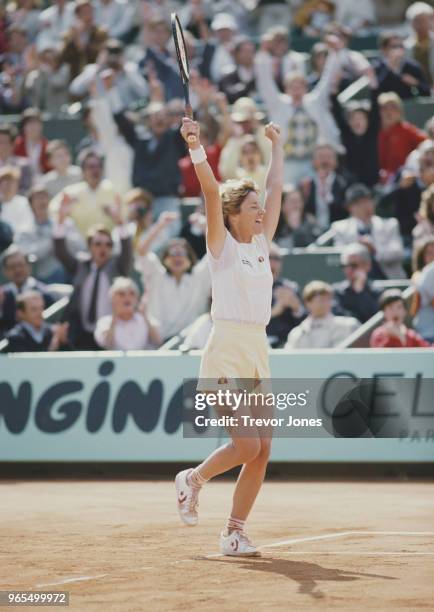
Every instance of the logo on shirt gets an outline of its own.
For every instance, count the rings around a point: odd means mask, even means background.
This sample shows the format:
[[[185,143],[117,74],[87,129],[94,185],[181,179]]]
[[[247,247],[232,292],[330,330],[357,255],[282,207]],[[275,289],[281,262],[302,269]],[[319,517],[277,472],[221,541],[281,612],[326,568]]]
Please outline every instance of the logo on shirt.
[[[250,266],[251,267],[253,267],[250,261],[245,259],[241,259],[241,261],[242,263]]]

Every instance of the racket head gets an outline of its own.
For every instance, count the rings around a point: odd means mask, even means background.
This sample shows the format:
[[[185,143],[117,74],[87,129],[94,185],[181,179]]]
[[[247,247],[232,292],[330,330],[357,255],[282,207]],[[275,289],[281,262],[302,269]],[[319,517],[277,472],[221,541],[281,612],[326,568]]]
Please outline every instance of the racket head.
[[[181,24],[178,17],[176,13],[171,13],[171,19],[172,31],[181,77],[184,84],[187,84],[189,80],[189,68],[186,48],[185,41]]]

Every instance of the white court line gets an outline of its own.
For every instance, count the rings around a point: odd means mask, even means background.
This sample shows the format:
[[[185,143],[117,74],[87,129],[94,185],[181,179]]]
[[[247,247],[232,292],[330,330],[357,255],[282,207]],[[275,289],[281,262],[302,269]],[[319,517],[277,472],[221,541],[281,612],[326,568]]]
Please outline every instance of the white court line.
[[[361,555],[370,556],[386,556],[390,555],[397,556],[434,556],[434,552],[398,551],[400,552],[386,551],[362,551],[364,552],[356,551],[317,551],[311,550],[309,551],[282,551],[281,554],[284,555],[304,555],[308,554],[321,555],[338,555],[363,556]]]
[[[346,531],[300,538],[294,538],[272,543],[262,545],[258,547],[260,549],[271,548],[311,541],[316,541],[339,538],[349,535],[402,535],[425,536],[434,536],[434,532],[395,531],[353,531]],[[85,581],[94,580],[112,575],[110,574],[101,574],[92,576],[82,576],[69,578],[54,582],[48,583],[37,584],[35,588],[40,588]],[[163,565],[169,566],[180,563],[186,563],[204,559],[223,557],[222,553],[214,553],[216,554],[204,555],[193,558],[183,559],[169,562]],[[129,572],[134,572],[147,569],[155,569],[156,566],[143,566],[141,567],[118,571],[118,573]],[[292,554],[285,550],[283,554]],[[327,554],[325,553],[317,553],[310,551],[314,554]],[[399,553],[390,553],[395,555]],[[360,553],[351,553],[354,554],[362,554]]]

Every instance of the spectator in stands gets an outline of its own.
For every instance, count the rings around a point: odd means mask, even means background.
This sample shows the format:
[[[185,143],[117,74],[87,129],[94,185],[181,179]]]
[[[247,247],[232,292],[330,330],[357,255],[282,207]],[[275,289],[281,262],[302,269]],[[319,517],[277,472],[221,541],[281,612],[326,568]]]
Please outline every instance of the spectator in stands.
[[[211,288],[210,276],[206,256],[196,264],[196,257],[192,248],[185,239],[179,238],[170,240],[166,247],[163,251],[159,260],[155,254],[149,252],[152,242],[164,228],[174,220],[167,213],[163,213],[153,229],[138,248],[140,256],[137,260],[137,269],[143,274],[143,285],[147,288],[148,304],[148,314],[160,322],[160,332],[163,342],[179,333],[182,329],[191,324],[198,316],[206,311],[206,307]]]
[[[132,237],[134,253],[137,253],[140,244],[149,234],[152,230],[153,220],[153,209],[152,205],[153,199],[151,194],[139,188],[134,188],[125,194],[125,204],[127,208],[127,213],[128,233]],[[151,250],[155,252],[159,251],[169,238],[168,231],[162,231],[154,241],[151,246]],[[115,243],[120,240],[117,228],[113,229],[113,236]]]
[[[232,134],[224,145],[222,149],[218,167],[220,176],[225,180],[236,177],[237,169],[239,165],[241,142],[242,137],[246,135],[252,135],[259,146],[264,165],[267,165],[270,158],[270,148],[269,141],[265,138],[264,127],[261,122],[264,117],[264,113],[259,110],[255,102],[249,98],[240,98],[234,103],[230,117],[233,125]]]
[[[426,341],[417,333],[413,330],[408,328],[404,323],[407,313],[405,303],[400,290],[396,289],[388,289],[381,295],[379,303],[380,307],[384,314],[385,323],[373,331],[370,338],[370,346],[374,348],[398,348],[421,347],[427,347],[431,345]]]
[[[414,321],[414,326],[418,333],[428,342],[434,343],[434,248],[434,236],[424,243],[425,249],[425,260],[430,261],[424,265],[417,276],[414,281],[415,293],[415,298],[413,303],[412,314],[415,316]]]
[[[8,63],[4,55],[0,65],[0,114],[20,114],[28,104],[23,94],[23,73],[12,65]]]
[[[262,45],[271,55],[273,59],[272,65],[273,67],[273,77],[280,91],[284,91],[284,80],[286,75],[292,72],[296,72],[305,76],[306,74],[306,63],[304,55],[291,49],[289,45],[288,29],[282,25],[275,25],[267,30],[262,38]]]
[[[344,109],[340,104],[338,96],[332,96],[332,107],[335,120],[341,132],[341,139],[346,151],[345,158],[345,165],[349,172],[360,182],[372,188],[378,181],[379,168],[378,155],[378,137],[380,126],[378,104],[378,90],[373,87],[374,83],[371,79],[370,94],[370,101],[362,100],[350,102]]]
[[[283,187],[281,213],[278,226],[276,231],[275,240],[279,246],[289,249],[296,247],[305,247],[312,243],[321,234],[321,229],[315,217],[311,214],[306,212],[303,197],[299,189],[289,183]]]
[[[376,279],[388,278],[392,279],[407,278],[402,267],[403,251],[403,243],[399,231],[398,221],[394,218],[381,218],[375,214],[375,203],[371,191],[365,186],[361,184],[355,184],[348,189],[345,195],[345,201],[349,214],[347,219],[334,222],[331,227],[334,233],[334,246],[341,247],[353,243],[360,243],[368,249],[372,257],[372,264],[371,278]]]
[[[49,171],[51,167],[49,163],[47,151],[48,141],[43,135],[43,125],[41,115],[38,109],[34,108],[28,108],[23,113],[21,119],[21,132],[16,139],[14,150],[15,155],[28,158],[31,165],[34,178]]]
[[[299,325],[291,330],[284,348],[289,349],[306,349],[335,348],[357,329],[361,325],[355,318],[336,316],[332,315],[332,306],[333,290],[330,285],[321,281],[310,281],[303,290],[303,297],[306,309],[310,313]]]
[[[425,149],[434,146],[434,117],[429,118],[425,123],[424,130],[428,137],[428,139],[419,144],[417,148],[412,151],[407,158],[405,164],[403,171],[413,174],[417,175],[419,171],[419,164],[421,156]]]
[[[138,312],[139,291],[136,285],[130,278],[118,277],[114,281],[109,290],[112,306],[112,313],[98,319],[94,334],[95,340],[100,347],[111,350],[140,350],[159,347],[160,342],[158,327],[158,322],[147,317],[146,308],[143,302]]]
[[[232,53],[232,47],[234,39],[239,27],[235,18],[230,13],[219,13],[214,16],[211,25],[211,29],[215,39],[214,46],[214,50],[211,61],[210,68],[210,75],[213,82],[216,83],[220,82],[224,72],[235,67],[234,59]]]
[[[179,212],[180,202],[179,196],[181,181],[179,161],[186,153],[185,143],[178,128],[170,128],[166,110],[163,104],[155,102],[149,105],[146,110],[147,133],[141,137],[137,134],[135,125],[129,120],[123,112],[117,112],[114,116],[120,131],[134,152],[133,171],[133,185],[144,189],[153,195],[153,203],[154,219],[158,217],[162,211]],[[170,228],[172,237],[178,233],[180,226],[179,221]]]
[[[333,21],[335,9],[335,2],[332,0],[309,0],[302,3],[300,7],[296,10],[294,17],[294,25],[302,31],[307,36],[314,37],[321,36],[327,24]]]
[[[180,232],[180,237],[184,238],[192,247],[198,259],[200,259],[206,254],[206,242],[205,238],[206,228],[206,217],[205,212],[204,203],[201,199],[194,211],[189,215]],[[202,132],[201,134],[201,141],[203,141]]]
[[[412,268],[413,272],[412,277],[412,282],[415,283],[420,275],[421,271],[426,266],[434,261],[434,237],[428,237],[420,242],[414,245],[412,261]]]
[[[320,80],[324,69],[328,54],[328,48],[326,44],[322,42],[318,42],[313,45],[311,50],[310,59],[310,71],[307,77],[306,83],[307,82],[309,91],[313,90]]]
[[[406,15],[407,22],[411,25],[413,32],[411,36],[405,41],[406,47],[410,57],[419,64],[424,72],[425,79],[431,87],[434,79],[434,35],[433,21],[434,9],[427,2],[414,2],[407,10]]]
[[[288,336],[289,332],[301,322],[306,315],[305,310],[299,295],[299,288],[297,284],[281,276],[282,268],[282,258],[281,249],[275,244],[272,243],[269,256],[271,269],[273,276],[272,308],[270,321],[266,329],[267,336],[270,344],[274,349],[283,346]]]
[[[26,76],[24,85],[26,98],[33,107],[37,107],[39,110],[51,113],[58,113],[64,105],[68,104],[69,98],[68,90],[70,79],[70,66],[66,63],[60,63],[59,58],[59,54],[55,48],[46,45],[40,50],[35,63],[35,67],[28,72]]]
[[[59,210],[56,225],[53,232],[55,254],[73,279],[73,285],[74,289],[65,313],[65,318],[70,324],[70,336],[72,345],[77,349],[90,350],[99,348],[94,339],[94,333],[97,320],[104,315],[111,314],[111,302],[109,296],[109,288],[116,276],[128,276],[131,270],[132,260],[132,247],[128,229],[124,224],[120,206],[113,215],[118,226],[121,240],[121,251],[119,256],[113,256],[113,242],[110,230],[106,227],[99,225],[94,226],[88,233],[88,242],[89,254],[87,259],[79,258],[68,250],[66,242],[66,228],[65,223],[68,213],[68,206],[64,201]]]
[[[68,281],[64,268],[55,256],[52,238],[53,222],[48,215],[50,197],[48,192],[43,185],[35,185],[30,191],[28,196],[33,216],[32,222],[21,231],[16,234],[15,242],[27,256],[32,256],[35,260],[33,266],[33,272],[36,278],[46,283],[64,283]],[[72,219],[66,218],[65,222],[67,243],[70,251],[76,253],[85,250],[86,246]]]
[[[314,215],[319,225],[323,230],[328,228],[332,222],[348,216],[344,206],[344,194],[350,183],[350,178],[338,171],[338,162],[336,150],[329,144],[321,144],[316,146],[314,150],[312,163],[313,167],[313,176],[303,179],[300,185],[306,207],[306,211]]]
[[[39,23],[39,12],[36,0],[15,0],[17,1],[8,5],[8,19],[11,24],[17,24],[25,30],[27,38],[30,44],[34,42],[38,31]]]
[[[115,38],[122,40],[128,37],[133,25],[134,8],[134,4],[125,0],[94,0],[95,22],[107,31],[109,36]]]
[[[13,240],[13,232],[11,226],[7,223],[1,220],[0,221],[0,255],[12,244]]]
[[[364,245],[357,243],[346,246],[341,254],[341,262],[346,280],[333,284],[335,302],[333,310],[335,314],[354,317],[362,323],[364,323],[379,311],[379,306],[378,301],[381,292],[374,288],[369,276],[372,267],[370,252]]]
[[[44,301],[45,308],[48,308],[53,302],[53,298],[49,291],[48,286],[35,279],[31,274],[31,268],[28,259],[25,255],[16,245],[13,244],[3,252],[1,262],[4,275],[9,282],[0,287],[0,336],[14,326],[16,322],[16,299],[18,295],[28,291],[35,290],[42,294]]]
[[[3,352],[11,353],[24,352],[52,352],[62,350],[69,348],[68,333],[68,323],[62,323],[51,325],[45,323],[43,318],[44,302],[43,296],[37,291],[33,290],[28,290],[17,296],[16,303],[16,315],[18,322],[5,336],[8,343]]]
[[[434,237],[434,183],[422,193],[421,204],[417,215],[418,221],[417,225],[413,228],[412,235],[415,244],[429,237]]]
[[[52,5],[41,12],[39,16],[39,32],[37,40],[37,48],[40,49],[46,47],[56,49],[60,47],[65,33],[72,27],[75,15],[74,16],[75,3],[67,0],[53,0]]]
[[[327,43],[330,50],[322,76],[316,87],[311,91],[307,93],[307,85],[305,77],[299,73],[290,73],[285,76],[284,85],[285,93],[281,95],[273,78],[273,60],[271,54],[263,47],[256,55],[256,80],[259,93],[265,104],[270,119],[280,125],[285,149],[285,161],[284,178],[286,182],[297,183],[310,172],[313,152],[318,142],[328,142],[331,146],[340,147],[339,131],[329,110],[329,95],[339,68],[339,53],[336,51],[342,47],[342,41],[336,37],[327,37]]]
[[[145,45],[146,49],[145,55],[139,63],[139,69],[146,78],[150,71],[155,72],[158,80],[162,83],[165,99],[166,101],[175,98],[183,98],[183,91],[182,82],[179,77],[179,69],[173,57],[168,48],[171,37],[171,30],[169,25],[165,19],[160,15],[152,18],[149,22],[145,23],[146,27],[145,33],[146,35]]]
[[[52,169],[40,178],[40,182],[45,188],[51,199],[64,189],[70,185],[76,184],[82,180],[82,171],[80,167],[72,164],[71,154],[67,143],[63,140],[53,140],[48,143],[47,150],[48,160]]]
[[[246,36],[241,36],[234,41],[232,53],[234,61],[234,65],[222,69],[222,75],[219,84],[219,88],[227,97],[229,103],[232,104],[239,98],[244,97],[253,96],[256,91],[256,87],[254,67],[255,51],[255,47],[252,41]]]
[[[32,220],[32,213],[27,198],[18,194],[19,176],[19,169],[6,166],[0,169],[0,219],[10,225],[14,233],[21,231],[31,224]]]
[[[403,37],[396,32],[386,31],[381,34],[379,44],[381,53],[381,57],[374,59],[373,64],[377,77],[379,89],[380,93],[393,92],[402,99],[408,99],[413,97],[426,96],[430,96],[430,87],[423,70],[419,63],[407,58],[404,43]]]
[[[402,101],[395,92],[381,94],[378,99],[381,121],[381,128],[378,141],[380,173],[381,180],[385,183],[391,180],[400,167],[404,165],[407,157],[420,143],[426,139],[426,134],[422,131],[412,124],[403,120],[403,116]]]
[[[353,0],[339,0],[336,4],[335,21],[338,23],[350,28],[355,32],[359,33],[361,29],[364,30],[373,26],[376,22],[376,13],[374,0],[363,0],[363,2],[356,2]]]
[[[78,159],[83,175],[83,181],[70,185],[56,195],[49,205],[53,214],[57,213],[62,203],[66,202],[69,207],[69,215],[75,223],[82,236],[86,237],[90,228],[97,224],[105,225],[111,229],[113,226],[112,207],[116,205],[116,199],[117,195],[111,182],[103,178],[103,158],[96,152],[91,149],[85,149],[80,154]]]
[[[95,23],[94,16],[94,9],[90,0],[76,0],[75,5],[75,21],[66,32],[64,36],[63,45],[60,54],[60,62],[69,64],[72,78],[75,78],[84,68],[88,64],[95,63],[100,52],[107,38],[107,34],[106,30]]]
[[[3,60],[6,64],[14,69],[14,74],[21,79],[24,75],[26,66],[25,57],[25,53],[29,43],[25,28],[18,23],[8,25],[7,32],[8,44],[6,53],[3,57]]]
[[[121,42],[115,39],[109,39],[105,43],[97,62],[87,64],[77,77],[72,81],[69,90],[72,97],[79,98],[89,95],[92,86],[95,82],[97,94],[103,95],[106,89],[114,88],[120,96],[123,107],[127,107],[141,99],[145,99],[148,95],[148,86],[136,63],[124,60],[123,47]],[[109,87],[103,82],[107,79],[111,80]]]
[[[400,231],[406,247],[410,247],[412,240],[412,232],[415,227],[421,200],[423,192],[431,186],[434,182],[434,143],[430,140],[425,140],[419,146],[419,157],[415,170],[403,168],[398,172],[393,183],[388,191],[382,196],[380,204],[381,208],[386,211],[388,216],[392,215],[397,218],[400,226]]]
[[[368,60],[361,52],[349,49],[348,47],[352,37],[352,30],[338,22],[335,21],[328,24],[325,28],[325,36],[333,36],[338,38],[341,42],[342,48],[339,54],[339,62],[340,70],[337,76],[336,85],[339,91],[345,90],[349,85],[362,76],[368,73],[372,76],[373,72],[372,68]]]
[[[240,154],[237,167],[235,171],[235,178],[237,179],[250,178],[255,181],[259,188],[260,192],[260,198],[263,204],[265,196],[265,187],[267,168],[264,163],[260,147],[258,143],[253,135],[244,135],[240,140]]]
[[[14,127],[9,124],[2,124],[0,127],[0,168],[7,166],[18,168],[20,173],[19,182],[19,193],[24,194],[31,188],[33,177],[28,158],[18,157],[13,154],[13,150],[16,133]]]

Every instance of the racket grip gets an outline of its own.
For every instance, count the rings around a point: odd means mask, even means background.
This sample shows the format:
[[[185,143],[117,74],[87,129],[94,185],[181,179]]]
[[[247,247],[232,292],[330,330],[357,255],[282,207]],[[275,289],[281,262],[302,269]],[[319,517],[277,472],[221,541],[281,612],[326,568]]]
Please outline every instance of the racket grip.
[[[185,108],[185,114],[187,118],[193,119],[193,111],[191,105],[188,103],[186,103]],[[197,137],[192,133],[188,134],[187,135],[187,141],[190,143],[194,143],[197,141]]]

